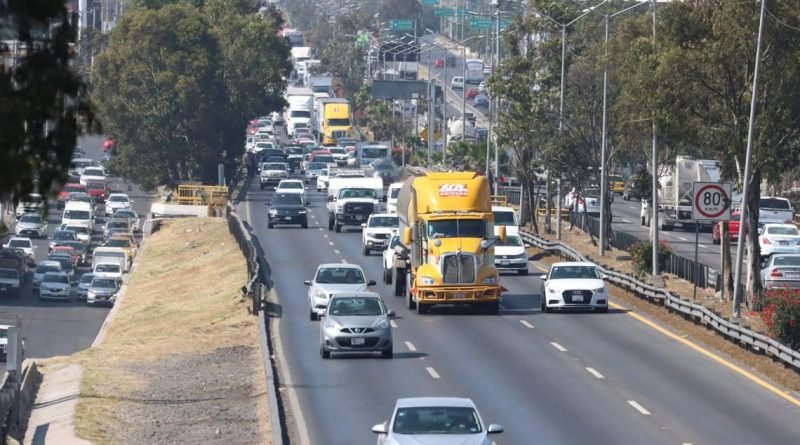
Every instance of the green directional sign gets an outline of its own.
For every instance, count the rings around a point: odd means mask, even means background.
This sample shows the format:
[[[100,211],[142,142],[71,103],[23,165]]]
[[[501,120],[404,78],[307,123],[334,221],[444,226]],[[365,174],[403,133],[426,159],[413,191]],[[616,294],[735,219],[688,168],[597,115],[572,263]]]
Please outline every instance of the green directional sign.
[[[471,28],[484,29],[491,29],[493,24],[491,19],[476,19],[472,18],[474,19],[469,19],[468,24]]]
[[[434,10],[435,16],[440,17],[453,17],[454,15],[454,10],[451,8],[434,8]]]
[[[439,4],[439,0],[423,0],[420,2],[424,5],[429,6],[435,6]]]
[[[413,31],[414,27],[414,20],[410,19],[394,19],[390,21],[390,29],[398,31]]]
[[[501,30],[505,30],[509,26],[511,25],[512,21],[511,19],[501,19],[499,25],[499,26]]]
[[[459,7],[458,9],[457,7],[456,15],[459,17],[464,17],[467,13],[467,8],[463,7]]]

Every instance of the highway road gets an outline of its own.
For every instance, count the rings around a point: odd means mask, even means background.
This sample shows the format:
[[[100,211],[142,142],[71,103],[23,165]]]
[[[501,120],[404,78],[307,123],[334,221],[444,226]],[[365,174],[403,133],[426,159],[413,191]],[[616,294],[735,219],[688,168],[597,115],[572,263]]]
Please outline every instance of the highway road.
[[[338,445],[374,442],[370,427],[388,417],[396,398],[411,396],[465,396],[474,399],[486,420],[503,424],[507,431],[493,439],[499,444],[618,444],[623,443],[672,444],[693,443],[782,444],[795,443],[800,434],[800,402],[793,403],[726,366],[682,343],[679,337],[668,337],[620,309],[606,314],[546,314],[539,312],[539,265],[532,264],[532,276],[502,276],[502,283],[507,289],[499,316],[474,315],[464,311],[437,310],[424,317],[406,309],[401,298],[393,297],[388,286],[382,284],[380,258],[362,256],[359,231],[328,232],[325,195],[310,188],[309,229],[282,227],[267,229],[267,201],[272,191],[261,191],[253,183],[238,212],[251,223],[270,265],[281,310],[277,325],[276,353],[291,419],[297,419],[296,443]],[[326,262],[360,263],[391,310],[398,312],[394,324],[395,359],[387,360],[372,356],[338,356],[324,361],[319,355],[319,322],[309,322],[305,280],[311,278],[318,264]]]
[[[43,358],[70,354],[88,348],[92,344],[110,309],[106,307],[87,307],[84,301],[77,299],[74,293],[71,301],[67,302],[38,300],[38,295],[32,291],[32,271],[28,276],[22,295],[17,299],[6,297],[0,300],[0,320],[6,321],[20,317],[22,334],[25,340],[25,357],[30,358]],[[135,186],[130,187],[118,178],[112,178],[111,190],[128,193],[133,201],[133,208],[142,216],[148,213],[152,197]],[[84,148],[90,158],[99,159],[102,151],[103,138],[99,136],[87,136],[79,139],[78,145]],[[61,211],[51,202],[48,215],[49,233],[53,232],[60,223]],[[47,239],[34,239],[37,261],[47,260],[48,244]],[[105,218],[98,218],[91,245],[96,248],[102,241],[102,229],[100,225],[105,222]],[[88,265],[76,269],[76,278],[91,269]],[[5,371],[5,364],[1,365],[0,372]]]

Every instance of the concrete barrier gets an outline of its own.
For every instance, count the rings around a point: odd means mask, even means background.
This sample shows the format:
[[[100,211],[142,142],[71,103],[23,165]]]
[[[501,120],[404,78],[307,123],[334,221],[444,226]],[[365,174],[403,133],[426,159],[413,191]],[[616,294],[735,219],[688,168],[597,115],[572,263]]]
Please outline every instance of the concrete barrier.
[[[19,405],[20,413],[20,426],[19,431],[26,432],[27,428],[33,406],[35,402],[39,387],[42,381],[42,375],[35,360],[25,360],[23,363],[23,374],[19,397],[20,397]]]

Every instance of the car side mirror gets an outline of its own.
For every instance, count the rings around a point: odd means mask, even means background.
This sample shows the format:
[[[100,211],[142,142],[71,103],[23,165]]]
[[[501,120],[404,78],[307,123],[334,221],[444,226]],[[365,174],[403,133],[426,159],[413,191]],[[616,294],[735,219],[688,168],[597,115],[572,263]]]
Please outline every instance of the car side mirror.
[[[328,195],[327,198],[328,201],[330,202],[334,200],[332,195]]]
[[[527,243],[525,243],[524,246],[526,248],[531,248],[532,246],[531,244]]]
[[[393,310],[389,310],[387,313],[387,317],[395,317],[396,315],[395,311]]]
[[[495,434],[502,433],[504,430],[503,426],[502,426],[498,424],[490,424],[487,429],[487,433],[490,434]]]
[[[361,226],[362,228],[366,228],[366,223],[362,223]]]
[[[542,280],[546,280],[547,278],[547,274],[542,274],[541,276],[540,274],[540,279]]]
[[[387,433],[385,424],[376,424],[371,429],[373,433],[380,434],[385,434]]]
[[[265,203],[265,205],[268,205],[269,206],[271,201],[269,200],[268,199]]]
[[[610,277],[608,275],[604,274],[602,274],[601,277],[602,280],[606,280]]]
[[[305,280],[304,283],[304,285],[309,286],[311,286],[311,280]]]
[[[376,281],[374,280],[369,280],[367,284],[369,285],[367,286],[372,286],[376,285]]]

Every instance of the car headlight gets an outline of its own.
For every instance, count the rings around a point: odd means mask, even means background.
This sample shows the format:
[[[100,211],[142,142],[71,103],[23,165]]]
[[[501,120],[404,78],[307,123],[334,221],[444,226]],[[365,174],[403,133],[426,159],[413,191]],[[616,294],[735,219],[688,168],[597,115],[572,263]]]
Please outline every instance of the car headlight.
[[[326,299],[327,297],[326,293],[323,291],[318,290],[315,294],[315,298]]]
[[[484,278],[481,282],[483,284],[487,284],[492,285],[497,284],[497,278],[495,277],[486,277],[488,278]]]
[[[422,285],[434,285],[436,284],[435,279],[431,277],[421,276],[420,279]]]
[[[344,206],[342,205],[337,205],[336,207],[336,211],[339,212],[343,212],[344,210]]]
[[[278,214],[277,210],[271,209],[269,211],[269,215],[274,216]]]
[[[556,289],[551,287],[549,288],[547,288],[547,292],[550,293],[557,293]]]
[[[593,294],[594,293],[605,293],[606,291],[605,287],[600,287],[602,288],[592,289]]]
[[[384,330],[389,329],[390,325],[388,321],[389,320],[383,319],[375,325],[375,329],[380,330]]]
[[[526,251],[515,256],[515,258],[520,259],[528,259],[528,253],[527,255]]]
[[[300,210],[299,209],[298,214],[307,214],[307,211],[305,210]]]
[[[340,325],[335,321],[329,318],[325,321],[325,327],[326,329],[339,330],[341,329],[341,325]]]

